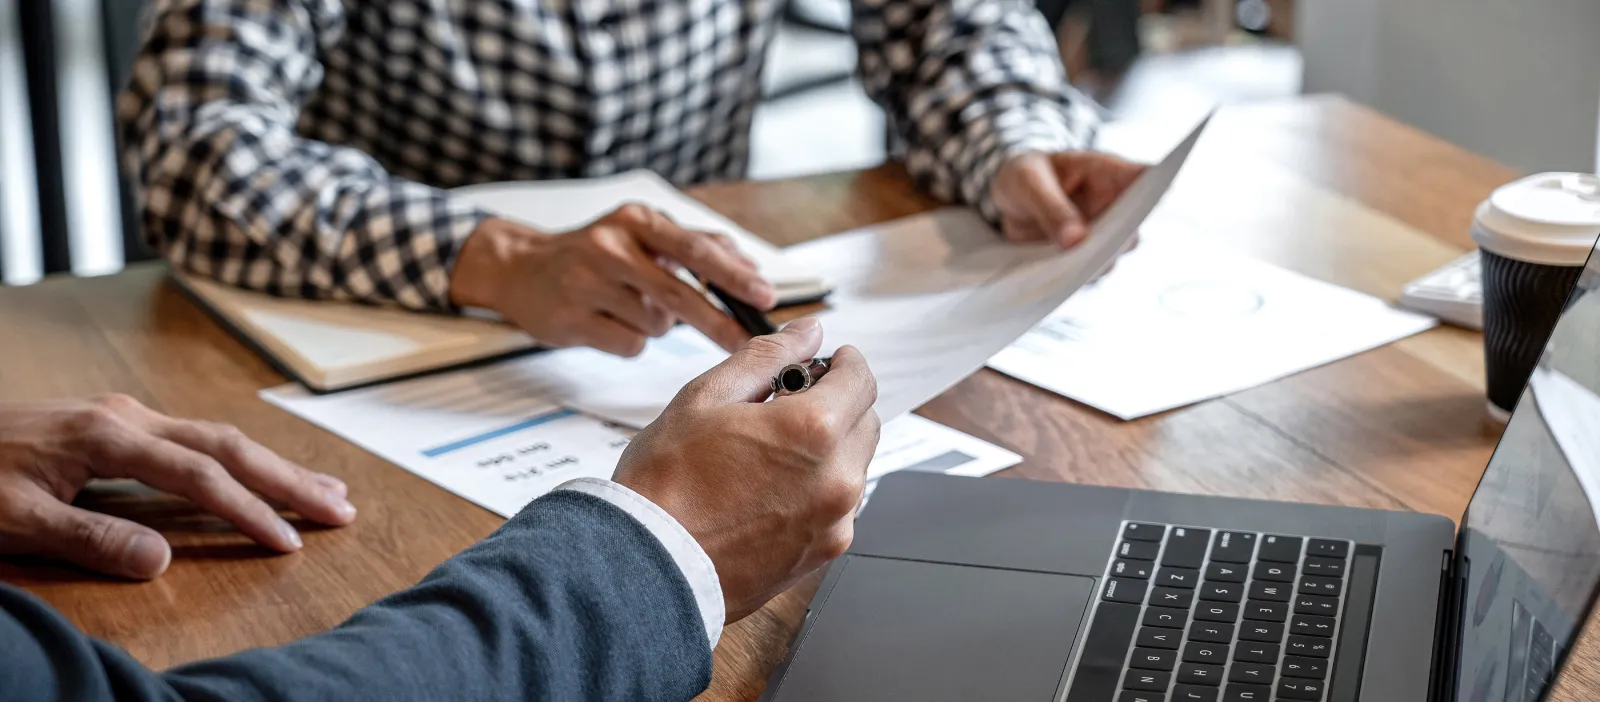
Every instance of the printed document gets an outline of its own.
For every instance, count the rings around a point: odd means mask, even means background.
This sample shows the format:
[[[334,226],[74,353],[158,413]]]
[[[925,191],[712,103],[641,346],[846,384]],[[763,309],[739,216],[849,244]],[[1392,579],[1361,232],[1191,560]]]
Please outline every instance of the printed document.
[[[553,404],[526,382],[518,367],[524,358],[331,395],[314,395],[294,384],[261,391],[262,398],[488,510],[509,518],[529,502],[569,480],[580,477],[609,478],[635,430]],[[918,416],[910,415],[885,424],[877,451],[869,467],[869,480],[897,470],[915,470],[972,476],[983,476],[1021,461],[1018,454]]]
[[[1125,419],[1132,419],[1235,392],[1386,344],[1436,326],[1434,318],[1396,309],[1383,300],[1251,259],[1147,236],[1136,250],[1120,258],[1112,272],[1072,297],[1029,332],[987,362],[990,368]]]

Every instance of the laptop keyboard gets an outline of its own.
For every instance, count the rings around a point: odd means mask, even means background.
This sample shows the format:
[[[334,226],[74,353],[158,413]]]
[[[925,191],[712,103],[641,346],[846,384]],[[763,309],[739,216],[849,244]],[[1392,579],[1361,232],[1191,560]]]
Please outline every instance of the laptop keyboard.
[[[1346,571],[1353,543],[1343,540],[1124,521],[1066,702],[1319,702],[1324,699],[1342,608]]]

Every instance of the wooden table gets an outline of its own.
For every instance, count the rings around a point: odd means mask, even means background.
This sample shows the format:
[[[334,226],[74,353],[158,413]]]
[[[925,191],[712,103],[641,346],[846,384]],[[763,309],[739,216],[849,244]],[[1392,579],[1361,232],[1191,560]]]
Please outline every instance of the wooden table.
[[[153,667],[283,642],[333,626],[361,606],[414,582],[439,562],[495,529],[502,519],[262,402],[255,392],[285,380],[164,282],[161,267],[139,265],[121,274],[97,279],[53,279],[31,287],[0,290],[0,399],[33,399],[120,391],[167,413],[229,422],[293,460],[347,480],[361,519],[349,528],[308,532],[300,553],[274,557],[178,501],[100,495],[97,507],[143,520],[169,533],[176,557],[168,574],[151,583],[117,582],[39,561],[0,564],[0,578],[43,596],[91,634],[113,640]],[[1239,394],[1128,423],[988,371],[980,372],[919,410],[924,416],[1018,451],[1026,461],[1003,475],[1162,490],[1461,514],[1499,433],[1484,421],[1480,337],[1458,329],[1443,328]],[[1310,98],[1226,110],[1217,117],[1151,225],[1170,228],[1223,249],[1246,253],[1313,276],[1387,298],[1397,297],[1403,283],[1451,259],[1471,245],[1467,234],[1473,206],[1513,172],[1335,98]],[[867,171],[768,183],[736,183],[697,188],[694,195],[752,230],[784,244],[928,209],[898,166]],[[708,700],[753,700],[783,654],[816,584],[812,579],[725,632]],[[1564,676],[1561,699],[1587,699],[1600,685],[1592,657]]]

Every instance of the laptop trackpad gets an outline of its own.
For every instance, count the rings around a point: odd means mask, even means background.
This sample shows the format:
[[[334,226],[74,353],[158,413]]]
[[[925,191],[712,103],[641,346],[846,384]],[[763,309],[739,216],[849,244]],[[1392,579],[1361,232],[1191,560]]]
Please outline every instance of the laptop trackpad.
[[[854,556],[847,563],[803,642],[779,686],[775,700],[850,701],[916,700],[920,702],[986,700],[1052,700],[1057,690],[1095,582],[1086,577]]]

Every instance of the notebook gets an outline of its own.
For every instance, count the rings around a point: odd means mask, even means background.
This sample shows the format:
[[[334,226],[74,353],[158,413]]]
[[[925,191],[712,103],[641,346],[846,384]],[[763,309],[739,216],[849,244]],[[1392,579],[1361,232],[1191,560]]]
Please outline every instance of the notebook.
[[[229,329],[285,373],[314,392],[327,393],[499,358],[536,349],[538,341],[486,312],[475,311],[462,316],[415,313],[360,304],[278,298],[225,285],[174,270],[173,281]],[[600,179],[483,184],[454,190],[470,201],[505,218],[557,233],[575,229],[623,204],[635,201],[661,210],[686,227],[721,233],[732,238],[777,290],[780,306],[820,300],[832,290],[823,277],[785,260],[782,251],[687,196],[650,171],[635,171]]]

